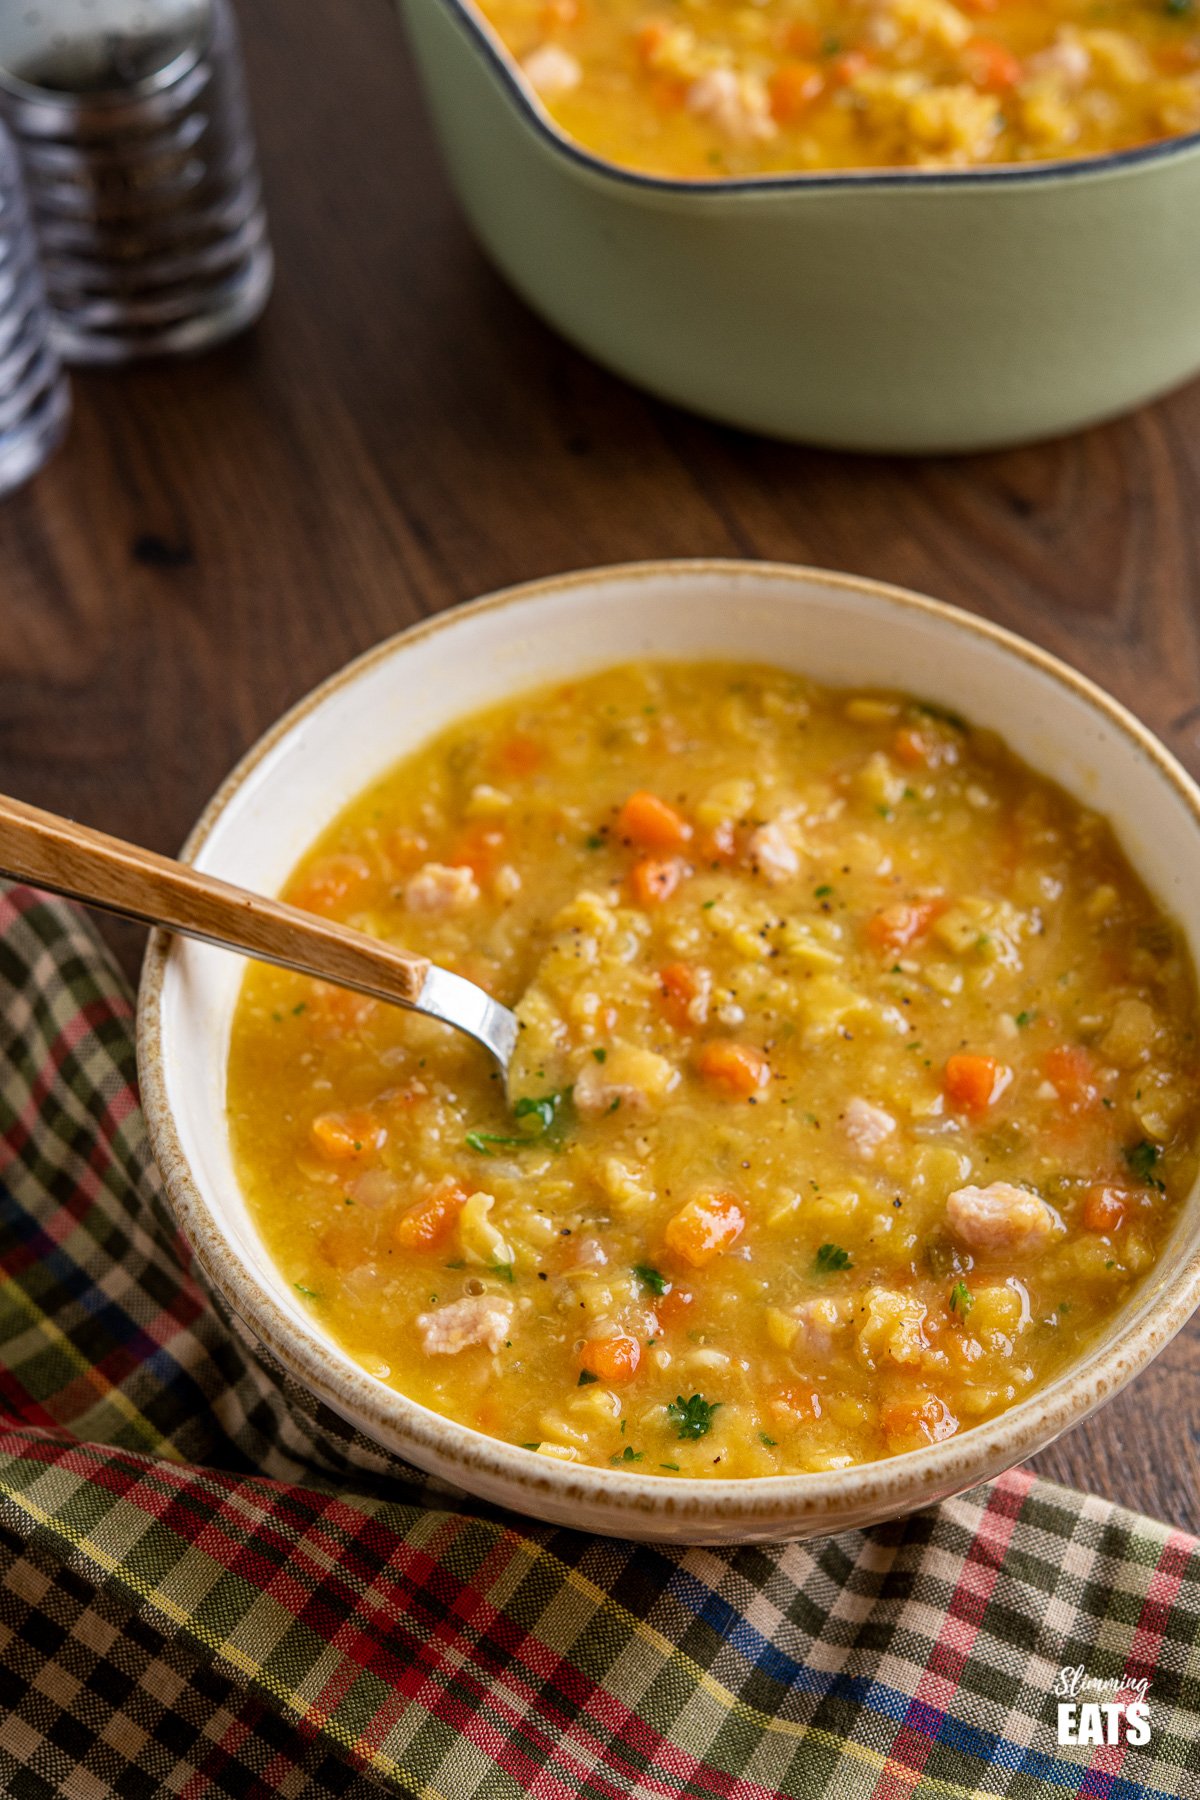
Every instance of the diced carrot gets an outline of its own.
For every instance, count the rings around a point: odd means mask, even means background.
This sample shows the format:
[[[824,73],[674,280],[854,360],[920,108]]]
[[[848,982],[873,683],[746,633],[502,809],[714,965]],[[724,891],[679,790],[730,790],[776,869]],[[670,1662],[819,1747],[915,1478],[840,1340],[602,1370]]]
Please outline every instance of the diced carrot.
[[[704,1044],[697,1053],[696,1066],[702,1077],[713,1086],[734,1097],[745,1097],[754,1093],[770,1080],[770,1065],[765,1055],[753,1046],[722,1039],[716,1039]]]
[[[1087,1190],[1081,1212],[1081,1221],[1086,1229],[1103,1234],[1109,1234],[1118,1231],[1125,1221],[1131,1198],[1127,1192],[1118,1188],[1097,1183]]]
[[[1200,64],[1200,46],[1190,39],[1180,43],[1160,46],[1154,53],[1154,59],[1158,68],[1162,73],[1170,75],[1182,75],[1194,71]]]
[[[614,1385],[622,1385],[631,1381],[636,1374],[641,1359],[641,1347],[637,1339],[625,1333],[616,1333],[608,1336],[585,1341],[579,1352],[580,1367],[598,1379]]]
[[[1056,1090],[1063,1102],[1074,1110],[1084,1110],[1096,1104],[1100,1094],[1095,1059],[1085,1047],[1076,1045],[1061,1045],[1050,1050],[1045,1056],[1042,1066],[1046,1078]]]
[[[357,890],[370,880],[372,872],[370,864],[361,856],[346,854],[327,857],[312,866],[285,895],[289,903],[309,912],[330,913],[339,907]]]
[[[582,7],[579,0],[546,0],[541,10],[540,19],[543,31],[550,32],[557,28],[568,28],[578,23],[582,15]]]
[[[879,949],[892,953],[921,939],[946,906],[940,899],[896,904],[883,909],[866,921],[865,934],[869,942]]]
[[[452,1182],[444,1182],[403,1210],[395,1221],[393,1235],[398,1247],[407,1250],[426,1250],[440,1245],[450,1234],[458,1215],[468,1196],[465,1190]]]
[[[642,23],[634,34],[634,42],[639,59],[646,64],[650,64],[669,36],[672,30],[671,21],[661,17],[653,17]]]
[[[661,1330],[668,1330],[678,1324],[687,1314],[694,1301],[694,1295],[676,1283],[672,1283],[667,1292],[654,1300],[653,1309],[655,1317]]]
[[[659,75],[648,80],[645,90],[648,99],[657,112],[667,114],[681,110],[685,102],[687,91],[686,83],[665,75]]]
[[[769,77],[767,85],[771,112],[776,121],[785,124],[793,122],[802,116],[821,93],[825,85],[822,70],[813,63],[805,61],[794,61],[780,64]]]
[[[944,1401],[937,1396],[931,1394],[920,1400],[893,1403],[881,1412],[880,1423],[890,1451],[895,1455],[928,1443],[938,1443],[954,1435],[958,1428],[958,1420]]]
[[[663,968],[659,973],[665,1013],[678,1029],[690,1029],[703,1022],[707,1014],[707,1002],[712,979],[707,969],[677,961]]]
[[[699,835],[695,847],[695,856],[699,862],[707,864],[735,861],[739,854],[737,829],[733,821],[726,820]]]
[[[811,59],[819,54],[822,42],[822,34],[817,26],[807,21],[797,20],[789,24],[785,30],[783,40],[786,49],[794,56],[805,59]]]
[[[1000,1098],[1013,1080],[1012,1070],[991,1056],[966,1053],[951,1055],[945,1064],[943,1085],[946,1096],[952,1104],[972,1114],[982,1114]]]
[[[737,1199],[729,1192],[695,1196],[667,1221],[664,1234],[667,1247],[695,1267],[703,1267],[732,1246],[744,1230],[746,1219]]]
[[[931,746],[928,738],[915,727],[906,725],[899,728],[894,735],[892,748],[896,759],[910,768],[929,764]]]
[[[314,1143],[323,1156],[331,1160],[351,1160],[382,1147],[387,1138],[387,1127],[366,1109],[320,1115],[313,1120],[310,1131]]]
[[[852,50],[833,59],[831,65],[831,78],[840,85],[847,85],[868,69],[872,59],[865,50]]]
[[[647,858],[635,864],[630,873],[630,885],[634,899],[640,905],[647,908],[663,903],[675,892],[683,876],[683,866],[677,859],[663,860]]]
[[[771,1412],[777,1423],[788,1427],[818,1419],[823,1415],[819,1391],[790,1386],[781,1389],[769,1402]]]
[[[618,836],[640,848],[658,851],[679,850],[692,836],[692,827],[675,808],[651,792],[640,790],[630,795],[620,810],[616,824]]]
[[[445,859],[449,865],[470,868],[480,883],[486,883],[491,879],[503,858],[505,847],[505,831],[493,822],[475,820],[465,826],[447,853]]]
[[[1019,58],[1004,44],[988,38],[974,38],[963,49],[963,61],[970,79],[975,86],[988,92],[1000,94],[1009,91],[1021,82],[1025,70]]]
[[[515,732],[499,747],[498,758],[500,765],[511,775],[526,775],[534,772],[541,766],[545,758],[544,746],[528,733]]]

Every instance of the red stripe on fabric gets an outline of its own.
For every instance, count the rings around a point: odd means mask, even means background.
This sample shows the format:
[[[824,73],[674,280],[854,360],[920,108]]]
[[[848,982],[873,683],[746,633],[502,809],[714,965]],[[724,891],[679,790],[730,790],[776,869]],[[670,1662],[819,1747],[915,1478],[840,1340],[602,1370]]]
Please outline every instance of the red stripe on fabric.
[[[1126,1661],[1125,1674],[1127,1681],[1145,1679],[1151,1683],[1148,1693],[1152,1733],[1154,1712],[1152,1679],[1157,1666],[1158,1654],[1172,1609],[1196,1546],[1195,1540],[1176,1530],[1165,1542],[1150,1580]],[[1104,1800],[1122,1769],[1129,1747],[1123,1738],[1119,1744],[1097,1746],[1089,1760],[1082,1792],[1086,1792],[1089,1800]]]
[[[872,1800],[902,1800],[919,1780],[936,1741],[935,1721],[919,1716],[926,1712],[934,1713],[939,1728],[957,1689],[995,1587],[1024,1502],[1035,1481],[1031,1472],[1017,1468],[1000,1477],[994,1485],[966,1555],[938,1635],[916,1687],[910,1707],[893,1740],[886,1763],[872,1791]]]
[[[249,1582],[245,1542],[225,1537],[210,1514],[213,1488],[223,1490],[222,1508],[251,1522],[271,1517],[269,1502],[290,1500],[314,1539],[327,1525],[354,1538],[375,1535],[404,1566],[404,1580],[388,1565],[372,1569],[370,1591],[345,1595],[365,1616],[363,1623],[348,1619],[336,1635],[337,1652],[387,1682],[394,1697],[362,1739],[364,1746],[379,1745],[401,1714],[395,1708],[414,1702],[460,1731],[545,1800],[573,1800],[583,1779],[612,1800],[625,1800],[631,1770],[617,1746],[585,1735],[578,1720],[567,1730],[543,1696],[541,1680],[529,1680],[515,1659],[496,1667],[496,1656],[460,1637],[448,1645],[457,1666],[451,1671],[431,1640],[406,1628],[406,1614],[415,1596],[410,1582],[427,1580],[431,1567],[442,1580],[453,1579],[445,1568],[343,1501],[314,1512],[313,1498],[284,1484],[207,1470],[195,1471],[128,1453],[101,1453],[99,1449],[27,1433],[8,1433],[8,1452],[59,1464],[161,1521],[169,1515],[184,1541],[204,1540],[206,1553]],[[675,1797],[681,1779],[722,1800],[736,1793],[748,1800],[785,1800],[780,1791],[741,1781],[675,1747],[673,1779],[663,1777],[662,1739],[615,1697],[551,1652],[556,1667],[569,1666],[588,1696],[579,1712],[616,1736],[624,1747],[658,1755],[660,1768],[634,1770],[650,1791]],[[284,1539],[293,1568],[311,1570],[314,1582],[326,1588],[338,1575],[302,1540]],[[528,1659],[530,1640],[481,1595],[474,1612],[506,1626]],[[190,1519],[179,1505],[188,1489],[203,1508]],[[512,1742],[518,1734],[536,1748],[537,1759]],[[617,1770],[617,1780],[600,1779],[596,1764]],[[539,1759],[568,1764],[563,1779]],[[333,1535],[330,1553],[345,1557],[347,1546]],[[520,1541],[506,1534],[510,1554]],[[200,1532],[189,1535],[188,1523],[200,1523]]]

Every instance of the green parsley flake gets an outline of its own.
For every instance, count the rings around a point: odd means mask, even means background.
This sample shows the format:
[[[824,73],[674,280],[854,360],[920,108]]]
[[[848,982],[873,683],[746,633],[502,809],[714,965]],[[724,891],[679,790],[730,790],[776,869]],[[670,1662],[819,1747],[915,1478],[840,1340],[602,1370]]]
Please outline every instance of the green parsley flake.
[[[680,1440],[696,1440],[706,1435],[713,1427],[713,1416],[722,1403],[709,1403],[700,1394],[693,1394],[690,1399],[680,1395],[666,1407],[668,1416],[678,1429],[677,1434]]]
[[[974,1304],[974,1298],[965,1281],[960,1279],[955,1284],[951,1291],[949,1298],[950,1309],[958,1314],[961,1319],[965,1319],[967,1314]]]
[[[850,1255],[845,1249],[832,1243],[825,1243],[819,1247],[814,1260],[814,1270],[819,1273],[838,1272],[850,1269],[853,1265]]]
[[[657,1296],[663,1296],[669,1291],[671,1284],[662,1274],[659,1270],[647,1265],[634,1265],[633,1272],[641,1284]]]
[[[1131,1172],[1142,1182],[1157,1189],[1160,1193],[1165,1192],[1165,1185],[1154,1172],[1162,1153],[1160,1147],[1144,1137],[1135,1145],[1126,1147],[1123,1152],[1124,1159]]]

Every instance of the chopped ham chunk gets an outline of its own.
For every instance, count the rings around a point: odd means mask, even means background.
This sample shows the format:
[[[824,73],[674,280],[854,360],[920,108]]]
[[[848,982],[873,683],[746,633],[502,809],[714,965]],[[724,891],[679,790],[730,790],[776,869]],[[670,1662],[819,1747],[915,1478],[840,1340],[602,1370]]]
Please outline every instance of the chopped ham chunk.
[[[571,53],[556,44],[546,43],[536,48],[526,56],[522,64],[524,74],[539,95],[547,99],[557,98],[571,91],[578,86],[582,77],[581,65]]]
[[[754,75],[740,75],[730,68],[718,68],[707,71],[692,83],[687,92],[686,103],[688,110],[707,121],[734,143],[769,139],[775,135],[776,127],[770,111],[769,97],[764,83]]]
[[[511,1300],[500,1296],[487,1294],[467,1297],[443,1306],[434,1311],[418,1315],[416,1322],[421,1335],[422,1349],[426,1355],[456,1355],[465,1348],[482,1344],[491,1352],[497,1351],[505,1341],[510,1325],[513,1304]]]
[[[800,871],[800,857],[780,823],[770,822],[755,829],[749,838],[747,847],[751,868],[773,885],[779,885],[795,877]]]
[[[798,1330],[792,1344],[793,1352],[799,1349],[809,1356],[827,1358],[832,1351],[834,1335],[842,1323],[841,1313],[837,1302],[828,1298],[820,1298],[805,1302],[794,1309],[794,1316],[798,1322]]]
[[[968,1186],[955,1190],[948,1196],[946,1212],[947,1222],[953,1234],[969,1247],[981,1251],[1030,1251],[1041,1247],[1061,1224],[1052,1209],[1035,1193],[999,1180],[984,1187]]]
[[[887,1111],[857,1096],[849,1100],[841,1119],[845,1135],[858,1155],[867,1161],[873,1159],[877,1149],[895,1131],[896,1121]]]
[[[463,912],[475,904],[481,895],[472,868],[428,862],[410,877],[404,888],[404,905],[412,912],[436,914],[450,914]]]

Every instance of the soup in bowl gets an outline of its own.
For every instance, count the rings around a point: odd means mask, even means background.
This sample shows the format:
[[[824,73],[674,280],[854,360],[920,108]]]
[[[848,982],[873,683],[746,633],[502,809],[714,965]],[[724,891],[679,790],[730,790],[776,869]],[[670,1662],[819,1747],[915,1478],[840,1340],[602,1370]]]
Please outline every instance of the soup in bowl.
[[[151,1126],[180,1220],[219,1287],[286,1366],[380,1441],[472,1490],[549,1517],[639,1536],[780,1536],[882,1517],[963,1486],[1029,1453],[1127,1378],[1182,1321],[1195,1300],[1196,1008],[1186,864],[1200,858],[1191,784],[1116,706],[1026,645],[929,602],[835,577],[746,565],[668,565],[565,579],[485,602],[381,648],[288,720],[219,796],[199,848],[205,866],[424,952],[515,1005],[523,1030],[508,1088],[477,1048],[439,1025],[279,971],[241,967],[207,947],[154,945],[143,1003],[142,1039]]]

